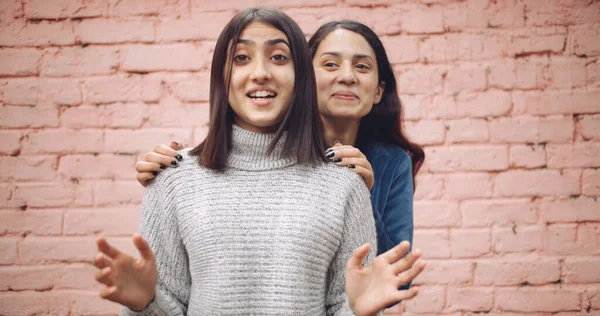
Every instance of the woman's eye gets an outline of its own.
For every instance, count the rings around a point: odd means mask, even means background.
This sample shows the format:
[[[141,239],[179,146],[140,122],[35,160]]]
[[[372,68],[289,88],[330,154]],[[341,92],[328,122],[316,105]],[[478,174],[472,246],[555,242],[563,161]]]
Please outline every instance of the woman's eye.
[[[280,54],[279,54],[272,56],[271,59],[277,61],[284,61],[288,59],[287,56]]]
[[[362,64],[358,64],[356,67],[360,69],[364,69],[366,70],[371,69],[366,65]]]
[[[234,57],[234,61],[237,62],[245,62],[249,60],[249,57],[245,55],[237,55]]]
[[[325,63],[324,66],[330,68],[335,67],[336,65],[336,64],[332,62],[327,62],[329,63]]]

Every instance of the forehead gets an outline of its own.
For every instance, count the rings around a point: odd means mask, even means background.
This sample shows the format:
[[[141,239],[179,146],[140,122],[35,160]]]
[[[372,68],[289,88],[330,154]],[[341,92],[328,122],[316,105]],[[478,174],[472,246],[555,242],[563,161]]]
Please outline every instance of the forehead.
[[[283,32],[271,25],[263,22],[252,22],[244,28],[240,34],[240,39],[252,40],[258,44],[262,44],[264,41],[275,38],[282,38],[289,42],[287,36]]]
[[[320,44],[317,51],[317,56],[325,52],[334,52],[339,53],[344,56],[346,55],[350,56],[357,55],[367,55],[375,59],[375,53],[369,44],[362,35],[346,29],[338,28],[327,35]]]

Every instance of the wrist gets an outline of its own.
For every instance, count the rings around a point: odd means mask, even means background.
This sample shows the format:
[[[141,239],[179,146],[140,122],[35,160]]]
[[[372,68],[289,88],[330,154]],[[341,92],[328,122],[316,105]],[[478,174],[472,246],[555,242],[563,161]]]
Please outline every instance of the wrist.
[[[140,312],[148,308],[154,301],[156,297],[154,293],[153,295],[149,301],[147,300],[144,302],[138,305],[129,307],[132,311],[136,312]]]

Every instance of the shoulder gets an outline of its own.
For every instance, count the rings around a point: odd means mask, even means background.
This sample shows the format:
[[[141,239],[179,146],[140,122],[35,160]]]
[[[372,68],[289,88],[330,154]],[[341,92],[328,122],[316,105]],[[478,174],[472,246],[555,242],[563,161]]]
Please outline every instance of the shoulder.
[[[197,178],[202,178],[207,174],[209,170],[199,165],[196,156],[193,156],[189,153],[191,149],[184,149],[178,152],[183,157],[181,161],[179,161],[177,167],[169,167],[162,171],[158,175],[148,187],[148,189],[152,188],[156,189],[171,189],[175,187],[180,183],[188,183]]]
[[[408,170],[412,175],[412,161],[410,156],[406,150],[396,145],[379,142],[369,146],[364,153],[369,161],[374,167],[377,165],[384,164],[389,168],[393,168],[397,172],[404,172]]]

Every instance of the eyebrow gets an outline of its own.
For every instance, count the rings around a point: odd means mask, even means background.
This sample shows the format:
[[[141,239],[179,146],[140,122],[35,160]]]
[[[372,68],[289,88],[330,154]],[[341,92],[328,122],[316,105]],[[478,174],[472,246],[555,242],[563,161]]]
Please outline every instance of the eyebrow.
[[[280,43],[282,43],[291,48],[290,45],[285,39],[281,38],[276,38],[265,41],[266,46],[274,46]],[[256,42],[246,39],[238,39],[236,44],[243,44],[251,46],[255,46]]]
[[[360,59],[370,59],[372,62],[373,60],[374,59],[370,56],[365,54],[355,54],[354,53],[353,58]],[[331,55],[335,57],[341,57],[341,53],[337,52],[325,52],[321,54],[321,56],[326,55]]]

